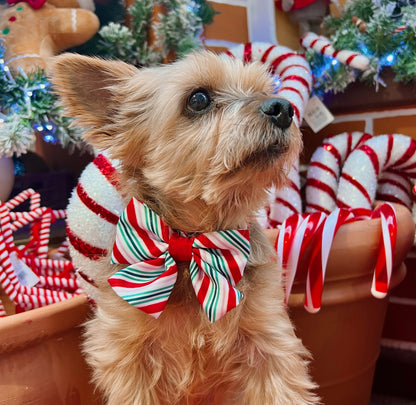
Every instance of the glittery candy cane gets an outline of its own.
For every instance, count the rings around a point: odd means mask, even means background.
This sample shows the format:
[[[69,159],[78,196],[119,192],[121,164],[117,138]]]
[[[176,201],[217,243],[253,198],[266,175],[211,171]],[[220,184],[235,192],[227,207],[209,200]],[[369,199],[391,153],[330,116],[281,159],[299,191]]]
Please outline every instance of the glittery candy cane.
[[[336,207],[336,197],[338,186],[339,177],[345,161],[354,149],[361,145],[362,143],[371,138],[370,134],[359,132],[358,131],[350,133],[345,132],[324,140],[322,145],[316,149],[311,158],[307,174],[306,190],[305,194],[306,200],[306,212],[322,211],[329,215]]]
[[[323,36],[320,36],[312,32],[308,32],[302,36],[300,40],[301,46],[305,49],[309,49],[322,54],[330,56],[336,59],[340,62],[344,64],[363,71],[369,67],[370,61],[367,57],[359,53],[348,50],[335,50],[332,45],[329,39]]]
[[[405,176],[410,179],[416,179],[416,142],[411,138],[407,136],[399,134],[375,136],[364,143],[350,154],[343,167],[339,183],[337,199],[337,205],[341,207],[350,208],[364,208],[371,209],[376,196],[377,185],[379,176],[384,172],[388,172]]]
[[[411,211],[414,204],[412,196],[412,182],[409,178],[403,175],[386,171],[381,173],[378,179],[378,185],[376,197],[379,200],[392,202],[404,205]]]

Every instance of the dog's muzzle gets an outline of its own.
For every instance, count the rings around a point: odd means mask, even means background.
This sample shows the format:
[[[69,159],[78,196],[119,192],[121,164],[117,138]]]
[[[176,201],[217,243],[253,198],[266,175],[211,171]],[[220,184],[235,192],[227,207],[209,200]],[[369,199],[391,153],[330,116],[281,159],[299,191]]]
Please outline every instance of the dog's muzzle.
[[[284,99],[280,98],[273,98],[265,101],[260,107],[260,112],[269,117],[274,124],[278,127],[282,129],[286,129],[291,125],[294,113],[294,109],[290,102]]]

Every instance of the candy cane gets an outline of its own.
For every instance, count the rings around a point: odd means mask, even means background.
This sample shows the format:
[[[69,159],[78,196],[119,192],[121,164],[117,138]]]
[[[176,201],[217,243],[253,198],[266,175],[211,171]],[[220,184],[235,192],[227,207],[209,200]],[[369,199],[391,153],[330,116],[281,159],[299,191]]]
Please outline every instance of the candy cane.
[[[403,175],[386,171],[381,173],[378,179],[378,186],[377,190],[376,199],[386,201],[392,202],[404,205],[411,211],[414,204],[412,196],[412,182],[409,178]]]
[[[397,235],[397,222],[396,213],[392,205],[388,203],[385,203],[376,208],[372,215],[372,218],[381,218],[382,232],[382,237],[374,273],[371,290],[373,296],[377,298],[383,298],[387,295],[393,267],[393,257],[395,250]]]
[[[366,141],[371,138],[370,134],[359,132],[358,131],[350,133],[345,132],[324,140],[322,146],[318,147],[312,155],[307,173],[306,192],[305,191],[306,203],[305,212],[322,211],[329,215],[336,207],[336,197],[340,173],[345,161],[352,151]]]
[[[340,62],[344,64],[363,71],[369,67],[370,61],[367,57],[359,53],[348,50],[335,50],[332,45],[329,39],[323,36],[320,36],[312,32],[308,32],[301,37],[300,42],[301,46],[305,49],[310,49],[322,54],[330,56],[336,59]]]
[[[52,213],[50,209],[45,209],[42,217],[40,221],[39,237],[39,241],[38,245],[37,252],[38,257],[42,259],[46,259],[48,254],[48,248],[50,233],[50,228],[52,221]]]
[[[405,176],[410,179],[416,179],[416,142],[411,138],[407,136],[399,134],[381,135],[368,140],[354,151],[349,156],[344,165],[339,183],[337,201],[338,206],[348,208],[365,208],[370,209],[374,202],[376,194],[378,178],[384,172],[388,172]]]
[[[304,254],[307,246],[313,243],[313,238],[317,237],[325,220],[325,214],[321,213],[314,213],[305,217],[299,214],[293,215],[286,219],[281,226],[278,238],[275,246],[278,258],[278,262],[285,272],[285,300],[288,302],[295,277],[298,270],[299,260]]]
[[[35,194],[35,191],[30,188],[23,191],[13,198],[7,201],[6,204],[8,209],[11,210],[15,208]]]
[[[0,301],[0,317],[4,317],[8,315],[7,314],[3,304],[1,300]]]
[[[118,190],[118,161],[108,159],[104,154],[100,154],[85,168],[80,177],[78,185],[73,191],[67,209],[67,236],[71,258],[76,268],[84,270],[81,274],[87,273],[89,278],[93,278],[97,267],[95,261],[106,255],[107,250],[111,248],[113,237],[118,219],[125,207],[122,197]],[[87,291],[90,295],[94,295],[94,291]],[[88,287],[85,283],[83,286]]]
[[[336,209],[327,216],[322,226],[315,236],[316,240],[314,244],[313,251],[309,263],[306,284],[306,292],[304,306],[307,311],[314,314],[320,310],[325,277],[328,259],[331,248],[336,234],[342,225],[352,220],[353,216],[352,211]]]

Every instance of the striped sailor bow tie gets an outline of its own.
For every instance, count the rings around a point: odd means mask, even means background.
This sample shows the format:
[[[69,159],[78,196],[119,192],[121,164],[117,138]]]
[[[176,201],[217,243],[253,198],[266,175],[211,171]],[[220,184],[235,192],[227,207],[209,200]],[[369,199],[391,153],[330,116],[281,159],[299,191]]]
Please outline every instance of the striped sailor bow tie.
[[[211,322],[216,321],[240,303],[242,295],[235,287],[242,277],[250,253],[249,230],[230,230],[205,233],[190,237],[169,228],[158,215],[142,202],[132,198],[121,216],[117,225],[116,238],[113,248],[111,262],[115,264],[128,264],[127,267],[117,272],[107,280],[118,295],[130,304],[157,318],[164,309],[177,279],[177,262],[189,262],[191,281],[198,300]]]

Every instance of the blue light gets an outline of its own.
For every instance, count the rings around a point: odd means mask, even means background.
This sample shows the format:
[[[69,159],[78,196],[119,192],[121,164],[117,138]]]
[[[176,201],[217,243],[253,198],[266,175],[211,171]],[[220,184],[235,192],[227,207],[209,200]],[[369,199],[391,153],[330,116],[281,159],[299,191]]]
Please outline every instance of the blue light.
[[[334,59],[333,59],[331,63],[333,66],[339,65],[337,64],[339,63],[338,60]]]
[[[381,59],[381,64],[387,66],[392,66],[395,62],[395,55],[393,54],[389,54],[387,55]]]

